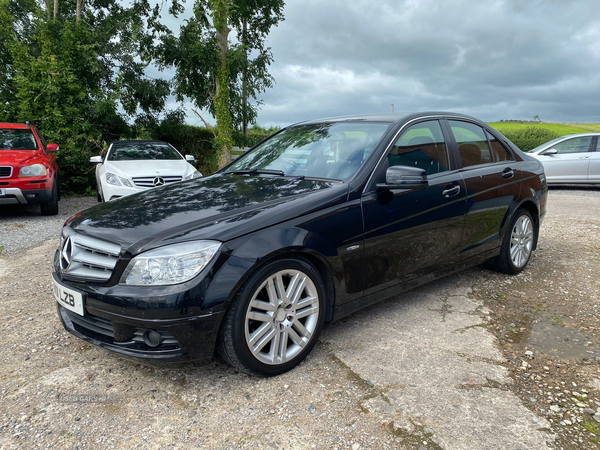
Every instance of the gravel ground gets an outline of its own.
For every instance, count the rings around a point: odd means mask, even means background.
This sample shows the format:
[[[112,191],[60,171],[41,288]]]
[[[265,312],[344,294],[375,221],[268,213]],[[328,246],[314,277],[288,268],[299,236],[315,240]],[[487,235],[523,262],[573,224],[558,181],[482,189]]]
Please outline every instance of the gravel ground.
[[[478,267],[387,301],[326,327],[312,354],[297,369],[276,378],[260,379],[241,374],[218,360],[207,365],[157,369],[130,362],[70,336],[60,326],[51,292],[51,261],[62,220],[47,225],[24,214],[17,217],[2,216],[2,240],[9,233],[7,251],[0,256],[0,301],[4,307],[0,325],[3,337],[0,349],[0,448],[162,449],[169,448],[272,449],[540,449],[598,449],[596,410],[600,405],[599,288],[600,190],[551,190],[548,214],[541,232],[539,248],[527,271],[513,278]],[[50,240],[33,247],[32,233],[53,228]],[[13,231],[30,239],[24,242],[13,236]],[[84,199],[81,208],[94,204],[92,199]],[[22,223],[16,230],[5,223]]]
[[[49,239],[58,239],[62,226],[66,219],[78,212],[98,204],[96,197],[73,197],[61,199],[59,203],[59,214],[55,216],[42,216],[39,209],[39,205],[1,205],[0,210],[0,255],[10,255],[21,251],[32,246],[40,244]]]

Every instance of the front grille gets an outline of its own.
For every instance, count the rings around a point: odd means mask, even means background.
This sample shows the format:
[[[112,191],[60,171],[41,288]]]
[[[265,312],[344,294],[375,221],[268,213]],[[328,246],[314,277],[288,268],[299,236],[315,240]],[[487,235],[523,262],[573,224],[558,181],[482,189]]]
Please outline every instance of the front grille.
[[[108,343],[113,344],[132,349],[141,350],[157,350],[161,351],[168,350],[175,350],[180,348],[180,344],[174,336],[168,332],[163,330],[157,330],[162,336],[162,341],[159,346],[153,348],[146,345],[143,338],[144,333],[151,330],[144,328],[133,327],[132,333],[126,339],[119,341],[115,341],[115,324],[109,320],[96,316],[91,315],[81,316],[64,308],[59,306],[63,319],[68,319],[71,323],[73,329],[89,337]],[[126,325],[116,324],[116,326],[128,327]]]
[[[12,176],[13,167],[9,166],[0,166],[0,178],[8,178]]]
[[[79,234],[71,234],[62,242],[60,256],[60,266],[64,276],[68,278],[87,279],[95,281],[106,281],[110,278],[117,263],[121,248],[119,245],[111,243],[87,236]]]
[[[169,184],[183,180],[181,176],[146,176],[144,177],[133,177],[132,179],[135,185],[141,187],[153,187],[157,185],[155,181],[159,178],[163,180],[163,184],[159,182],[159,185],[165,184]]]

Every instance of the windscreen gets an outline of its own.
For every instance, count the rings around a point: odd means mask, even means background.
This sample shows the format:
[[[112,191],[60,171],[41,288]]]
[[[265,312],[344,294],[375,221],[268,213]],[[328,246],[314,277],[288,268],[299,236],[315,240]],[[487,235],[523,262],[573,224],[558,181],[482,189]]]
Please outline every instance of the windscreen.
[[[37,150],[38,148],[37,143],[31,130],[29,129],[0,129],[0,150]]]
[[[164,143],[136,143],[129,145],[114,145],[108,156],[108,161],[123,161],[146,160],[181,160],[182,158],[180,154],[170,146]]]
[[[301,125],[289,128],[272,137],[248,153],[242,156],[226,169],[227,173],[233,172],[259,170],[270,170],[282,172],[285,176],[299,176],[343,180],[349,179],[358,169],[371,153],[390,125],[386,123],[362,122],[342,122]]]

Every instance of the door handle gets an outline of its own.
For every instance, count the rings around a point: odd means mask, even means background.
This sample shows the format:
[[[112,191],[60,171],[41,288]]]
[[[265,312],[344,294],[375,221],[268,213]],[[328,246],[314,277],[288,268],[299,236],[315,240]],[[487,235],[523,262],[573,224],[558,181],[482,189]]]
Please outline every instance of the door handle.
[[[589,159],[589,155],[583,155],[585,156],[580,156],[579,159]]]
[[[502,173],[502,177],[507,178],[512,178],[514,175],[514,171],[510,168],[506,168]]]
[[[451,187],[448,186],[443,190],[442,195],[447,198],[457,195],[460,191],[460,185],[456,184],[458,185],[451,186],[453,185],[450,185]]]

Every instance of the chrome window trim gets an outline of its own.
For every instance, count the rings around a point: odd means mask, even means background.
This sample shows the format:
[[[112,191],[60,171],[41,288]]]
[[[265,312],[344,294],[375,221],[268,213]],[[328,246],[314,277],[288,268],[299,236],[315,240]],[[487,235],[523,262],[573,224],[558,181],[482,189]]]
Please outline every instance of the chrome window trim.
[[[372,171],[363,189],[361,196],[370,191],[367,190],[370,185],[375,173],[376,173],[381,165],[384,158],[387,154],[402,132],[409,126],[415,122],[425,120],[441,120],[454,118],[460,120],[466,119],[465,117],[459,116],[442,114],[442,115],[421,116],[410,120],[403,125],[395,134],[388,145],[383,152],[375,167]],[[450,155],[449,144],[444,140],[449,157]],[[447,172],[451,172],[459,169],[455,169]],[[473,123],[478,124],[477,122],[471,120]]]

